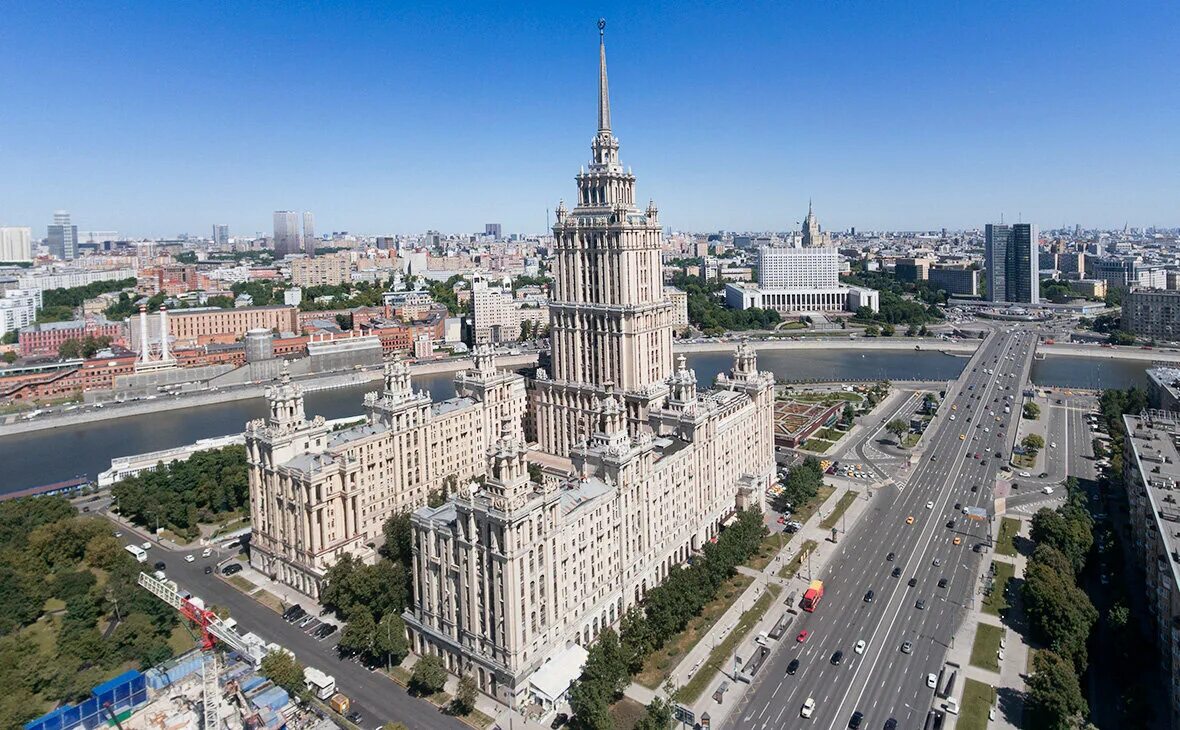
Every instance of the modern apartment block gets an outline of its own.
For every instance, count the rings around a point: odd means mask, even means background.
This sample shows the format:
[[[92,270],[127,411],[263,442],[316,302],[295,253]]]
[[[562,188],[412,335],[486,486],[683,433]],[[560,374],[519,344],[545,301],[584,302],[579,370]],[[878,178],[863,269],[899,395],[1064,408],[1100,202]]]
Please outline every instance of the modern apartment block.
[[[973,297],[979,296],[981,271],[965,266],[949,266],[937,265],[930,268],[928,274],[928,280],[931,285],[945,290],[950,296]]]
[[[578,176],[578,206],[568,211],[559,205],[554,232],[556,251],[552,373],[539,369],[530,385],[529,414],[547,472],[538,482],[530,477],[525,459],[529,451],[511,421],[503,423],[488,457],[487,480],[462,489],[442,507],[417,509],[413,516],[415,602],[405,615],[414,652],[439,654],[450,672],[471,674],[483,692],[517,708],[534,702],[549,710],[580,670],[574,657],[704,545],[738,509],[759,505],[773,475],[773,376],[758,370],[755,352],[744,344],[738,348],[732,370],[718,376],[716,390],[697,392],[696,377],[681,358],[673,369],[670,339],[675,315],[660,278],[660,229],[654,204],[643,211],[635,206],[634,177],[618,161],[618,142],[611,130],[604,47],[600,44],[599,122],[589,169]]]
[[[48,226],[47,233],[47,243],[50,254],[62,261],[76,259],[78,237],[77,226],[72,224],[70,215],[68,211],[58,210],[53,214],[53,223]]]
[[[995,302],[1039,304],[1039,260],[1038,245],[1039,233],[1036,225],[1025,223],[1012,224],[987,224],[985,231],[985,264],[988,275],[988,300]]]
[[[31,231],[30,227],[0,227],[0,262],[24,262],[32,260],[32,252]]]
[[[1152,410],[1140,415],[1123,416],[1127,435],[1124,444],[1124,474],[1129,504],[1131,534],[1128,557],[1134,574],[1142,581],[1149,621],[1144,627],[1158,648],[1158,670],[1168,690],[1168,704],[1165,714],[1170,728],[1180,728],[1180,449],[1180,413]]]
[[[430,491],[463,485],[486,472],[486,454],[503,423],[513,424],[519,433],[527,397],[522,376],[496,370],[493,353],[482,348],[475,354],[474,367],[456,376],[456,398],[434,403],[426,392],[412,389],[409,367],[402,361],[386,365],[383,390],[364,396],[365,421],[358,425],[334,431],[322,416],[306,418],[302,390],[285,372],[268,391],[269,416],[249,422],[246,429],[252,525],[251,565],[315,598],[326,570],[346,553],[367,561],[375,560],[384,522],[394,514],[423,506]]]
[[[1127,293],[1123,300],[1121,328],[1139,336],[1168,340],[1180,340],[1180,291],[1152,290],[1134,290]]]
[[[322,255],[317,257],[301,256],[288,258],[291,268],[291,279],[293,286],[306,287],[321,285],[338,285],[351,281],[351,266],[348,252]]]
[[[301,252],[300,230],[297,211],[275,211],[273,215],[273,242],[276,258],[281,258],[288,255]]]

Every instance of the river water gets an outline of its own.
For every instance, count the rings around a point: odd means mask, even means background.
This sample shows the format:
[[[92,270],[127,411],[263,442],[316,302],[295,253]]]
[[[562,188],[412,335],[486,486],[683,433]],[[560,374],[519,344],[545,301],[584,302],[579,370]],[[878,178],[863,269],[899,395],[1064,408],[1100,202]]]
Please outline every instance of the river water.
[[[0,437],[0,462],[3,466],[0,493],[56,482],[84,474],[94,478],[109,467],[112,457],[143,453],[192,443],[199,439],[243,431],[246,421],[265,416],[266,405],[262,397],[154,413]],[[946,380],[958,377],[968,358],[933,352],[890,351],[865,353],[850,350],[808,351],[765,351],[759,354],[759,366],[786,380],[840,380],[857,381],[877,379]],[[1033,363],[1032,378],[1037,385],[1084,388],[1121,388],[1145,384],[1146,362],[1111,361],[1086,358],[1053,357]],[[363,393],[380,387],[377,382],[311,393],[305,396],[306,413],[331,419],[360,414]],[[689,353],[687,364],[695,370],[701,387],[711,384],[716,374],[731,367],[731,353]],[[429,391],[436,400],[454,396],[452,372],[414,377],[415,387]]]

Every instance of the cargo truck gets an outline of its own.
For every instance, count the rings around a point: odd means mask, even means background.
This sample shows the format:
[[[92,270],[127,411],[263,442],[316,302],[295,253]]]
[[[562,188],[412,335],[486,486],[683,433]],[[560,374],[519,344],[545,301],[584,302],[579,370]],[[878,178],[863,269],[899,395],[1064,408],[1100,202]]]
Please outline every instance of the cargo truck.
[[[813,580],[804,594],[801,606],[803,610],[810,612],[814,612],[823,596],[824,590],[823,582],[819,580]]]
[[[336,694],[336,683],[334,677],[323,672],[313,667],[307,667],[304,671],[304,678],[307,689],[317,698],[321,700],[327,700]]]
[[[350,708],[350,701],[343,693],[337,693],[330,699],[329,704],[332,710],[342,715],[347,714]]]

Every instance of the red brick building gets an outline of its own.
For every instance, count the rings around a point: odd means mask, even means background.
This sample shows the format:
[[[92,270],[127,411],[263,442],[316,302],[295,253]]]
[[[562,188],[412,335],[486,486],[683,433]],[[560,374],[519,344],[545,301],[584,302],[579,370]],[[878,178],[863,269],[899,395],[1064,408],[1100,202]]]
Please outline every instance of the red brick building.
[[[124,327],[122,323],[113,323],[99,319],[89,319],[64,322],[44,323],[22,329],[19,334],[20,353],[22,357],[45,354],[56,355],[62,343],[71,339],[80,340],[89,335],[94,337],[109,336],[113,344],[126,345]]]

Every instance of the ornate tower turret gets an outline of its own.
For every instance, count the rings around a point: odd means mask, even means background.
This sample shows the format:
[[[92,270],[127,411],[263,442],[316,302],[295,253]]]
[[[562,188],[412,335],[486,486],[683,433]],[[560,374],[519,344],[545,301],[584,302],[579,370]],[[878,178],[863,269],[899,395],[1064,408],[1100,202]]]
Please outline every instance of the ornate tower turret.
[[[404,401],[413,395],[410,370],[408,365],[402,360],[386,363],[384,370],[384,393],[385,397],[395,402]]]
[[[531,490],[526,460],[527,450],[524,445],[515,435],[515,431],[511,419],[506,418],[501,421],[501,434],[489,451],[489,472],[484,487],[490,496],[494,507],[506,512],[522,506]]]
[[[679,409],[686,409],[695,403],[697,395],[697,383],[695,372],[687,368],[685,355],[681,353],[677,359],[677,368],[668,381],[670,388],[670,394],[668,403],[669,407]]]
[[[731,373],[731,378],[736,381],[749,380],[758,375],[757,364],[757,356],[756,352],[748,343],[742,342],[738,346],[735,352],[734,363]]]
[[[292,433],[305,423],[304,401],[302,388],[296,384],[292,383],[288,363],[284,361],[277,384],[267,387],[266,395],[269,405],[267,424],[272,434],[279,435]]]

